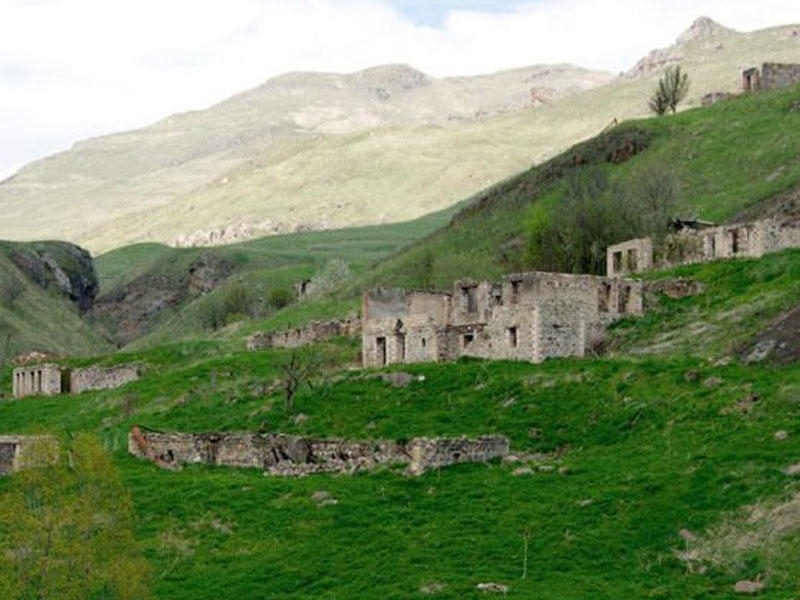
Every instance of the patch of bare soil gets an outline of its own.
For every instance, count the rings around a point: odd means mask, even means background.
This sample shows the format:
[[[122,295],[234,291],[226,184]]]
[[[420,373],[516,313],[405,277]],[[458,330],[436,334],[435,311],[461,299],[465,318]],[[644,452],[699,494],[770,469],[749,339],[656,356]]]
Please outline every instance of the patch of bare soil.
[[[765,361],[780,365],[793,363],[800,360],[800,305],[779,316],[776,320],[747,343],[740,353],[740,359],[746,363]]]

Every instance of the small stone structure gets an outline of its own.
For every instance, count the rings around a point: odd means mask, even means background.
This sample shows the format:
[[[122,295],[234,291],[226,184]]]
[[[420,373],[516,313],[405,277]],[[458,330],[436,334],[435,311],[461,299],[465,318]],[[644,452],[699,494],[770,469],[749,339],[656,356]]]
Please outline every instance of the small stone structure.
[[[63,380],[61,366],[51,363],[28,365],[15,368],[12,375],[13,381],[12,385],[13,396],[17,398],[34,395],[43,395],[48,396],[62,394]]]
[[[650,238],[629,240],[616,245],[609,246],[607,250],[607,275],[612,277],[649,270],[716,260],[745,257],[758,258],[767,253],[800,246],[800,221],[781,221],[774,219],[765,219],[759,221],[711,227],[687,228],[666,237],[662,248],[655,252]]]
[[[52,450],[57,447],[55,438],[47,436],[0,435],[0,476],[5,476],[31,466],[37,461],[48,460]],[[36,450],[43,447],[46,452]]]
[[[407,465],[406,473],[415,475],[429,470],[463,462],[483,462],[508,456],[509,444],[507,438],[496,436],[481,437],[475,440],[463,438],[415,438],[408,441],[373,440],[369,441],[351,441],[339,439],[318,439],[279,434],[241,433],[214,433],[192,434],[147,432],[135,426],[129,434],[129,452],[135,456],[151,460],[166,468],[177,468],[184,464],[200,463],[220,466],[259,468],[272,475],[299,476],[316,473],[351,473],[399,463]]]
[[[27,365],[15,368],[13,372],[13,397],[17,398],[41,395],[48,396],[71,393],[79,393],[90,390],[112,389],[139,378],[141,369],[135,365],[120,365],[106,368],[94,366],[86,368],[72,370],[53,363]]]
[[[500,283],[464,281],[455,282],[453,294],[378,289],[368,292],[363,296],[362,361],[364,366],[379,367],[390,364],[446,361],[465,356],[492,359],[506,359],[539,362],[549,357],[581,356],[601,339],[605,327],[610,321],[625,315],[642,314],[642,285],[640,281],[557,273],[529,272],[508,276]]]
[[[70,374],[70,393],[77,394],[85,391],[94,390],[113,389],[121,386],[129,382],[138,380],[140,376],[140,368],[136,365],[120,365],[105,368],[94,366],[88,368],[72,370]]]
[[[247,349],[252,351],[270,348],[295,348],[337,337],[358,337],[361,332],[361,318],[354,317],[342,320],[312,321],[302,327],[275,332],[258,332],[249,337],[247,341]]]
[[[757,67],[749,68],[742,72],[742,91],[749,92],[761,90],[773,90],[788,87],[800,83],[800,64],[774,63],[763,63],[760,72]]]

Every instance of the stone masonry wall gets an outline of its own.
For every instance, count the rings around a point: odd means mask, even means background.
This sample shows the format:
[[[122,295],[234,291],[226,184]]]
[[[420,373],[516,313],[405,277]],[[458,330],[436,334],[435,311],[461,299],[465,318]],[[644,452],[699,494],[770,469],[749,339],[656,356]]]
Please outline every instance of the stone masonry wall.
[[[634,280],[556,273],[531,272],[507,276],[501,283],[461,281],[455,283],[452,295],[380,290],[365,294],[363,308],[362,357],[364,366],[375,367],[394,364],[454,360],[462,356],[492,359],[528,360],[534,362],[557,356],[582,356],[601,337],[606,323],[622,315],[641,314],[643,310],[642,283]]]
[[[73,370],[70,374],[70,393],[79,393],[90,390],[97,390],[117,388],[129,382],[138,380],[140,376],[140,368],[135,365],[121,365],[106,368],[93,366],[88,368]]]
[[[4,476],[36,464],[41,464],[41,461],[49,461],[55,459],[57,448],[57,442],[55,438],[48,436],[0,435],[0,476]]]
[[[62,372],[60,366],[53,364],[41,364],[18,367],[13,370],[12,381],[13,397],[18,398],[35,395],[57,395],[61,393],[62,389]]]
[[[761,89],[776,89],[788,87],[800,82],[800,64],[768,63],[764,63],[762,67],[761,80]]]
[[[784,222],[773,219],[765,219],[759,221],[726,225],[696,230],[685,230],[666,237],[664,247],[655,257],[652,245],[643,243],[650,240],[631,240],[608,248],[608,269],[609,277],[628,273],[629,265],[623,260],[620,264],[619,257],[633,249],[638,253],[638,265],[648,264],[650,268],[665,268],[721,259],[742,258],[758,258],[767,253],[800,246],[800,222]]]
[[[419,474],[428,470],[464,462],[483,462],[508,455],[509,444],[507,438],[492,436],[471,440],[464,438],[415,438],[407,442],[383,440],[363,441],[351,441],[339,439],[317,439],[279,434],[235,433],[216,433],[190,434],[146,432],[135,426],[129,434],[129,451],[132,455],[151,460],[166,468],[178,468],[183,464],[201,463],[221,466],[259,468],[272,475],[300,476],[315,473],[351,473],[398,463],[407,464],[407,474]]]
[[[340,336],[355,337],[361,335],[361,321],[358,317],[342,320],[311,321],[306,326],[277,332],[258,332],[248,338],[247,343],[247,349],[252,351],[273,348],[296,348]]]

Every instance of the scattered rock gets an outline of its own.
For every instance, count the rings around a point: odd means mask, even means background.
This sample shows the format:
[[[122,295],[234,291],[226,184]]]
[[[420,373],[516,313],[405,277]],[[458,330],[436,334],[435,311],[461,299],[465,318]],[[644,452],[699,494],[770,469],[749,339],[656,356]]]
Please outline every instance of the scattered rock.
[[[771,182],[779,178],[785,171],[785,166],[781,166],[772,173],[766,177],[766,181]]]
[[[712,389],[717,387],[723,383],[723,379],[717,376],[713,376],[704,380],[702,384],[705,388]]]
[[[538,428],[530,428],[528,432],[528,434],[529,438],[534,439],[541,437],[542,433],[542,430]]]
[[[787,111],[789,112],[793,112],[800,111],[800,100],[795,100],[797,101],[794,101],[788,106]]]
[[[737,593],[748,594],[756,594],[760,592],[765,587],[764,583],[759,581],[741,580],[736,583],[733,590]]]
[[[539,465],[537,469],[541,472],[551,472],[555,471],[555,467],[552,465]]]
[[[699,371],[692,369],[684,372],[684,380],[687,382],[694,382],[698,381],[699,377]]]
[[[516,404],[516,399],[512,397],[506,400],[502,403],[502,407],[504,408],[508,408]]]
[[[697,541],[697,536],[689,530],[684,528],[678,532],[681,537],[688,543]]]
[[[503,462],[508,463],[516,463],[520,462],[520,458],[516,455],[510,454],[508,456],[504,457]]]
[[[307,422],[309,418],[307,414],[302,413],[298,413],[293,419],[295,425],[300,425]]]
[[[594,502],[593,499],[584,499],[577,502],[578,506],[582,508],[586,507],[590,505]]]
[[[775,432],[774,436],[773,436],[776,441],[783,441],[789,438],[789,434],[786,430],[780,430]]]
[[[495,593],[500,593],[507,594],[509,589],[507,585],[499,583],[489,582],[485,583],[478,583],[476,587],[479,591]]]
[[[787,467],[783,469],[783,473],[788,476],[792,476],[800,474],[800,461]]]
[[[405,372],[393,372],[389,373],[385,373],[381,375],[381,379],[394,387],[399,388],[407,387],[415,378],[413,375]]]
[[[338,500],[334,497],[328,492],[324,490],[319,490],[314,492],[311,496],[311,498],[315,503],[318,507],[322,507],[327,506],[334,505],[338,504]]]
[[[445,584],[438,582],[430,582],[420,587],[419,592],[425,595],[431,595],[436,594],[442,591],[446,588]]]
[[[739,400],[732,406],[723,408],[720,412],[722,414],[731,414],[735,413],[742,414],[747,414],[751,412],[759,400],[759,395],[755,393],[752,393]]]
[[[571,473],[571,471],[570,467],[566,465],[563,465],[558,468],[558,473],[562,475],[567,475]]]
[[[662,294],[670,298],[677,299],[688,297],[700,294],[705,291],[705,286],[697,280],[684,278],[675,278],[657,281],[648,284],[646,291],[657,294]]]
[[[529,467],[517,467],[512,473],[512,475],[515,476],[529,475],[534,473],[533,469]]]

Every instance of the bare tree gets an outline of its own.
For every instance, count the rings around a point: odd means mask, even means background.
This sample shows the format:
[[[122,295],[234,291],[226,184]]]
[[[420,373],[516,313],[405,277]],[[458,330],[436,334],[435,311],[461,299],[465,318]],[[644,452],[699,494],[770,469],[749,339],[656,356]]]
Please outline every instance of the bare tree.
[[[281,386],[284,392],[285,408],[286,412],[293,412],[294,408],[294,399],[297,392],[305,385],[312,387],[312,379],[318,374],[320,367],[318,360],[310,356],[295,351],[290,354],[289,358],[280,365],[280,378]]]

